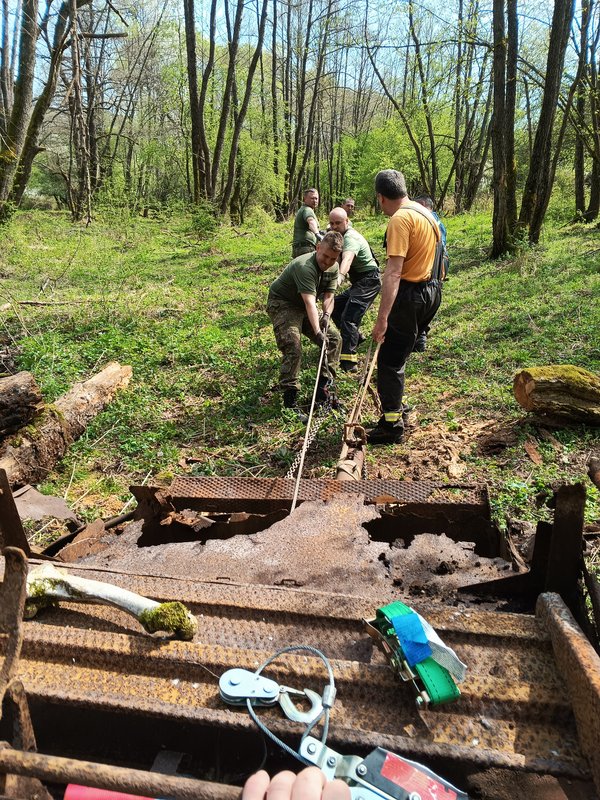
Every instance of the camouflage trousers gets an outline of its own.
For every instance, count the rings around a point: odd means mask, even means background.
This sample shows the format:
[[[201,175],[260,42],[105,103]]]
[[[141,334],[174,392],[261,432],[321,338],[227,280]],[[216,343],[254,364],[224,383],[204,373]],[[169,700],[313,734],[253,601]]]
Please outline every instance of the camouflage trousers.
[[[316,246],[311,244],[304,245],[292,245],[292,258],[294,259],[301,255],[308,253],[312,253],[316,251]]]
[[[280,370],[279,385],[281,389],[299,388],[299,379],[302,352],[301,341],[302,333],[315,344],[320,347],[308,319],[306,312],[289,303],[269,297],[267,305],[267,312],[272,322],[277,345],[283,356]],[[329,382],[333,382],[341,348],[341,337],[335,328],[331,324],[328,330],[326,357],[323,362],[321,374]]]

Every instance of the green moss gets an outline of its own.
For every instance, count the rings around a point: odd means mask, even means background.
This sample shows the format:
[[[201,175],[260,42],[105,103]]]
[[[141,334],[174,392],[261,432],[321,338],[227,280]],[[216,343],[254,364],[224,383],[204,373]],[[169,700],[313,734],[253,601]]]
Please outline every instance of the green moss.
[[[173,633],[176,638],[187,640],[193,639],[197,626],[195,619],[181,602],[166,602],[151,610],[142,612],[139,619],[145,630],[151,633],[162,631]]]
[[[560,365],[552,365],[528,368],[527,371],[535,381],[546,381],[550,382],[559,381],[570,384],[582,392],[587,393],[595,389],[600,391],[600,378],[591,372],[580,367],[566,364]]]

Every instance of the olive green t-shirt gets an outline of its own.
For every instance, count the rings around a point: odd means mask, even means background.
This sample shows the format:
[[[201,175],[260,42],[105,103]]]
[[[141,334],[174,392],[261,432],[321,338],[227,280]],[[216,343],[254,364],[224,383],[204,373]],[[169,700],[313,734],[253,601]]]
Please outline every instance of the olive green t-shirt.
[[[315,253],[306,253],[291,261],[281,274],[271,285],[269,291],[269,298],[282,300],[300,308],[305,308],[301,294],[310,294],[318,296],[324,293],[334,293],[337,286],[338,272],[337,263],[323,273],[319,268]]]
[[[308,219],[313,218],[318,221],[314,209],[302,203],[295,217],[293,237],[293,246],[297,247],[309,245],[316,245],[317,241],[316,235],[312,232],[308,226]]]
[[[378,268],[378,264],[366,239],[353,228],[348,228],[344,234],[343,252],[350,251],[356,254],[351,264],[349,272],[349,280],[353,283],[365,274]]]

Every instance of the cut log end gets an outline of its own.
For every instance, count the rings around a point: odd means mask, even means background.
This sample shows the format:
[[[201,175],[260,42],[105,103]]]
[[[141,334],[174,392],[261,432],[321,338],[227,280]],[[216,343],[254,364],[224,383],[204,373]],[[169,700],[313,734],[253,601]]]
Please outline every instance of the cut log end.
[[[583,422],[593,425],[600,425],[600,377],[579,367],[568,365],[551,365],[540,367],[534,367],[518,372],[515,376],[513,384],[514,395],[519,404],[527,411],[574,422]]]

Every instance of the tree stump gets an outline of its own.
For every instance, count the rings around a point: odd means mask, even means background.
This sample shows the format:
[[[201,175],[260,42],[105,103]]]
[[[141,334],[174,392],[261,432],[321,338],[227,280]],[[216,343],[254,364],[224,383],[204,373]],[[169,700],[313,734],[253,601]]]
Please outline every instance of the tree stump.
[[[0,438],[11,433],[28,424],[43,407],[43,398],[34,377],[28,372],[23,371],[13,375],[0,378]]]
[[[518,372],[514,377],[513,389],[515,397],[521,406],[527,411],[575,422],[584,422],[591,425],[600,425],[600,378],[587,370],[571,365],[551,365],[540,367],[534,367]]]
[[[131,367],[111,362],[102,371],[83,383],[75,384],[71,390],[57,400],[53,405],[46,408],[36,424],[18,432],[0,450],[0,467],[6,471],[11,487],[37,482],[44,478],[65,453],[69,445],[82,434],[90,420],[99,413],[112,398],[117,390],[128,386],[132,373]]]

